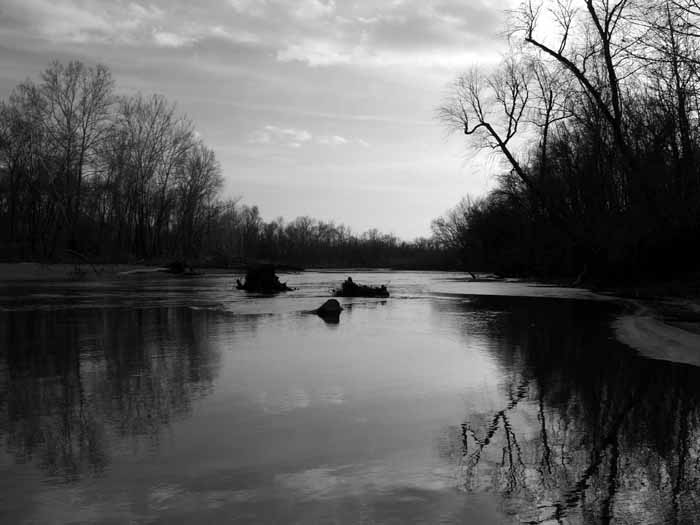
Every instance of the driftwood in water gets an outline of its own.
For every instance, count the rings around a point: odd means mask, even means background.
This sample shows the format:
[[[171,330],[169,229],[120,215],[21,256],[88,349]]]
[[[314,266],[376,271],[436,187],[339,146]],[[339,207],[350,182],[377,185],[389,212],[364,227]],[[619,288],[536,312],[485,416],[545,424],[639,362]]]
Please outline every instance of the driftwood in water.
[[[278,277],[275,273],[275,267],[272,265],[262,265],[255,267],[248,268],[245,278],[245,282],[237,281],[237,289],[245,290],[249,292],[266,293],[273,293],[293,290],[285,283],[281,283]]]
[[[185,262],[177,260],[172,262],[165,267],[158,270],[160,272],[183,276],[194,276],[203,275],[199,272],[194,271],[193,267]]]
[[[79,260],[90,266],[97,277],[100,273],[93,263],[91,263],[85,255],[75,250],[71,249],[66,249],[65,253],[77,259],[73,270],[71,273],[72,278],[80,279],[84,277],[87,272],[82,269]]]
[[[379,297],[384,298],[389,297],[389,293],[385,285],[377,287],[356,284],[350,276],[346,281],[342,283],[341,288],[334,291],[334,296],[339,297]]]
[[[582,284],[585,277],[588,269],[587,264],[584,264],[583,268],[581,272],[574,281],[571,285],[573,287],[577,287],[581,285]]]

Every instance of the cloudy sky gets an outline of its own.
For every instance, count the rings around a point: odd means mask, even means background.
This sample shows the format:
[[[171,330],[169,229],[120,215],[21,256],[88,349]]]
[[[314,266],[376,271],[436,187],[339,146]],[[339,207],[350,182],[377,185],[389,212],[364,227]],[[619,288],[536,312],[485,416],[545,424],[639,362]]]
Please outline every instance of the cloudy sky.
[[[143,0],[0,0],[0,97],[6,97],[16,84],[28,77],[36,78],[52,59],[105,63],[111,68],[120,92],[163,93],[191,118],[207,144],[215,150],[224,171],[226,196],[241,196],[245,204],[258,204],[265,219],[306,215],[347,224],[358,232],[374,227],[407,239],[428,234],[430,221],[466,194],[482,194],[490,184],[495,161],[466,153],[462,137],[449,137],[433,116],[449,82],[472,63],[497,60],[502,47],[500,37],[507,2],[495,0]]]

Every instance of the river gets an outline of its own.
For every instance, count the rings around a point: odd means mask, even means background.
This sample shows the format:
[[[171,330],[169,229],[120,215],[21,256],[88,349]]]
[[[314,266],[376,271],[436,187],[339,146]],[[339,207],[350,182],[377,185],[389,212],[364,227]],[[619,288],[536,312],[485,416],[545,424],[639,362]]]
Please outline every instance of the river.
[[[0,523],[462,523],[696,523],[700,514],[700,368],[645,358],[615,339],[613,327],[620,305],[585,291],[511,282],[473,282],[458,273],[364,272],[302,272],[282,277],[297,290],[272,298],[234,290],[235,275],[216,274],[189,279],[147,275],[78,282],[0,282]],[[390,299],[343,299],[339,323],[328,323],[311,313],[348,274],[361,283],[388,284]]]

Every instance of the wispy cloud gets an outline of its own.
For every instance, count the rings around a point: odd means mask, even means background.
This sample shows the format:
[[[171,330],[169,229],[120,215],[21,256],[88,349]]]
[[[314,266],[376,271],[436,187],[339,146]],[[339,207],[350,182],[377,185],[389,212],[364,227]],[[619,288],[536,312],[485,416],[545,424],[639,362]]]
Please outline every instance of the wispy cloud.
[[[402,0],[389,3],[357,2],[340,6],[327,5],[317,13],[326,18],[323,24],[304,24],[306,19],[297,17],[295,30],[287,31],[276,43],[276,58],[284,62],[298,61],[313,67],[340,65],[381,66],[460,67],[485,54],[496,55],[497,50],[489,48],[490,37],[500,29],[499,9],[487,8],[480,1],[447,0],[424,2],[417,0]],[[289,19],[296,17],[293,13],[287,13]]]
[[[338,146],[348,144],[349,140],[344,137],[336,135],[331,136],[324,136],[318,137],[317,142],[323,145],[331,145]]]
[[[334,0],[299,0],[298,2],[294,2],[293,12],[296,17],[303,20],[315,20],[332,15],[336,8]]]
[[[268,7],[268,2],[265,0],[229,0],[230,4],[237,13],[253,17],[260,17],[264,15]]]
[[[294,148],[299,148],[303,144],[312,140],[313,136],[307,130],[292,128],[284,128],[272,125],[266,125],[263,129],[258,130],[251,135],[250,142],[256,144],[283,146]]]
[[[238,30],[228,29],[221,25],[217,25],[209,28],[209,34],[213,37],[239,44],[256,44],[260,42],[260,38],[255,34],[245,30]]]
[[[301,20],[316,20],[333,14],[336,8],[335,0],[296,0],[292,2],[288,0],[229,0],[229,3],[238,14],[254,17],[260,17],[273,18],[276,16],[289,16]]]
[[[81,2],[76,0],[6,0],[1,9],[5,23],[0,23],[0,30],[28,30],[36,36],[40,36],[55,42],[72,42],[76,43],[107,42],[125,44],[134,43],[135,35],[145,32],[150,25],[157,24],[163,19],[165,12],[156,6],[132,2]]]
[[[358,145],[366,148],[370,146],[368,142],[362,139],[357,139],[349,138],[337,135],[333,135],[329,136],[321,136],[317,137],[316,142],[321,145],[332,146]]]
[[[259,41],[256,35],[231,23],[222,23],[222,13],[192,7],[177,1],[163,3],[161,7],[152,3],[118,0],[103,1],[63,0],[5,0],[0,9],[0,34],[27,34],[57,43],[90,43],[113,44],[130,47],[151,45],[156,47],[179,48],[207,39],[217,39],[236,44],[250,44]]]
[[[323,146],[335,146],[358,145],[364,147],[369,147],[369,143],[362,139],[355,139],[337,135],[322,135],[314,136],[309,130],[272,125],[266,125],[250,135],[249,142],[252,144],[276,146],[282,146],[294,148],[298,148],[305,144],[309,144],[314,143]]]
[[[154,46],[174,49],[209,40],[232,46],[256,46],[283,62],[297,62],[314,67],[324,67],[336,65],[432,67],[436,66],[453,67],[466,64],[476,55],[495,51],[484,47],[485,37],[499,29],[498,10],[483,6],[484,1],[438,0],[432,2],[405,0],[382,3],[366,0],[349,3],[331,0],[241,0],[191,2],[180,0],[3,0],[0,33],[30,34],[56,42],[81,43],[115,43],[126,46]]]
[[[196,37],[190,35],[178,34],[170,32],[157,31],[153,33],[154,42],[159,46],[175,48],[190,45],[196,41]]]
[[[348,64],[357,60],[352,49],[344,49],[329,41],[319,40],[307,40],[288,45],[284,48],[277,51],[276,56],[279,61],[286,62],[291,62],[295,61],[304,62],[311,66],[325,66],[341,64]]]

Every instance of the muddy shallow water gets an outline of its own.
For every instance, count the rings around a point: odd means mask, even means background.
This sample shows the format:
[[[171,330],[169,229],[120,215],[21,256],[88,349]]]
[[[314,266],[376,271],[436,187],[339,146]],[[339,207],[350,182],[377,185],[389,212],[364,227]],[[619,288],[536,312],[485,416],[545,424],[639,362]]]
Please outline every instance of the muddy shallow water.
[[[699,518],[700,368],[646,359],[614,339],[615,304],[581,291],[503,282],[471,283],[459,274],[395,272],[351,273],[357,282],[390,285],[391,299],[344,299],[339,324],[327,323],[306,311],[319,306],[345,277],[345,273],[307,272],[283,277],[298,290],[273,298],[234,291],[235,275],[214,275],[191,279],[139,276],[94,282],[0,282],[0,523],[217,523],[695,523]]]

